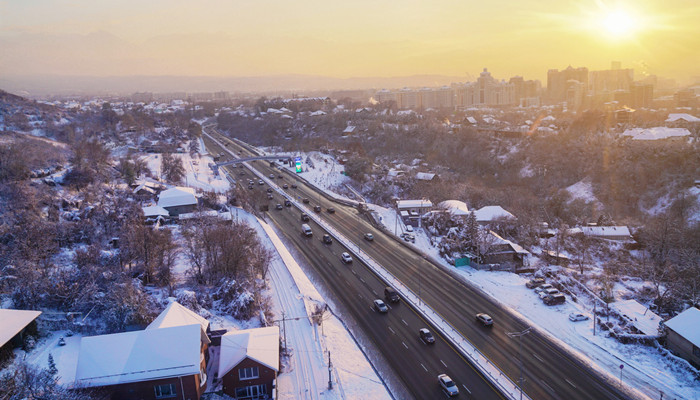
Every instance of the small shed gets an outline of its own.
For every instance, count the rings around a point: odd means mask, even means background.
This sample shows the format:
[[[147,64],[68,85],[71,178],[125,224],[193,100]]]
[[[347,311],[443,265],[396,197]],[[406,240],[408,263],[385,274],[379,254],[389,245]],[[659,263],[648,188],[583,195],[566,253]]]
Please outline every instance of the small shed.
[[[667,330],[667,336],[666,340],[667,346],[672,352],[687,360],[697,368],[700,368],[700,310],[696,308],[691,307],[664,323]]]

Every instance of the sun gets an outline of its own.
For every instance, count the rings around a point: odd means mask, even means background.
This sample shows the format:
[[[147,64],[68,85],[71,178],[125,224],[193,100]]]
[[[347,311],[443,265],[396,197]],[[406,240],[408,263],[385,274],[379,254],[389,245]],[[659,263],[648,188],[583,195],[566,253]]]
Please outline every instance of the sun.
[[[602,21],[602,24],[607,34],[614,38],[618,39],[632,36],[638,28],[638,24],[633,15],[623,10],[614,10],[605,15]]]

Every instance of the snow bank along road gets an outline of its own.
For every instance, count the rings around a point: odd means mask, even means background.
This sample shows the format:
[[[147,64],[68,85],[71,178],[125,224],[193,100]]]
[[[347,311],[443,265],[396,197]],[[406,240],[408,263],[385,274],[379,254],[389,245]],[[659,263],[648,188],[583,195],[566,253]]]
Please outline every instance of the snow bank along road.
[[[334,215],[324,214],[323,218],[348,238],[355,238],[362,249],[415,293],[420,293],[422,300],[435,310],[515,382],[519,378],[518,342],[508,337],[505,332],[516,332],[527,328],[527,324],[484,294],[424,259],[420,255],[385,236],[360,217],[355,209],[332,203],[304,185],[294,191],[295,197],[308,197],[324,207],[334,206],[337,211]],[[625,398],[629,396],[584,362],[547,338],[534,331],[523,340],[524,387],[527,394],[533,399],[562,398],[584,399]],[[451,368],[443,358],[436,360],[441,366],[431,372],[422,360],[424,349],[408,349],[406,342],[401,340],[404,350],[394,351],[389,340],[386,344],[381,338],[392,338],[396,331],[413,338],[419,326],[406,327],[405,318],[396,325],[387,324],[391,329],[378,330],[376,316],[357,309],[353,314],[362,328],[384,352],[385,357],[403,379],[408,388],[415,387],[417,397],[429,396],[425,388],[434,389],[436,373],[447,372],[460,384],[474,385],[483,380],[477,373],[470,377],[458,375],[472,367]],[[337,286],[333,293],[351,310],[360,306],[368,308],[373,296],[380,297],[383,284],[377,278],[369,285],[368,278],[374,275],[365,269],[362,275],[353,279],[365,287],[365,295],[353,291],[359,289],[353,281],[343,277],[334,253],[340,251],[331,248],[331,253],[316,246],[312,249],[308,242],[300,242],[299,220],[292,215],[281,220],[283,214],[294,214],[292,210],[274,211],[274,204],[281,200],[277,197],[270,202],[272,210],[269,215],[310,260],[329,287]],[[476,312],[488,312],[496,321],[494,329],[485,329],[474,322]],[[280,172],[269,167],[268,163],[252,162],[265,175]],[[377,239],[373,242],[362,242],[364,232],[372,232]],[[406,306],[400,304],[383,317],[391,317],[395,310]],[[405,357],[420,357],[409,364]],[[415,375],[421,369],[427,373],[421,377]],[[439,343],[435,348],[447,348],[447,344]],[[319,236],[322,232],[318,226],[313,226]],[[359,271],[359,266],[351,275],[355,277]]]

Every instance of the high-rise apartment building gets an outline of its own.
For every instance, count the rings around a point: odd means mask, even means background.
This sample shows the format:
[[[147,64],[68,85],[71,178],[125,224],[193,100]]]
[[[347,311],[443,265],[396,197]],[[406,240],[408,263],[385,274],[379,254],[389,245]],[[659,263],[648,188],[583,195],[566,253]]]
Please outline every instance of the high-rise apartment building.
[[[567,101],[568,93],[570,89],[571,85],[570,81],[576,81],[583,84],[584,88],[588,88],[589,80],[589,72],[586,67],[574,68],[572,66],[568,66],[567,68],[561,71],[554,69],[550,69],[547,74],[547,97],[549,101],[554,103]]]
[[[454,84],[453,87],[455,91],[455,102],[458,107],[516,105],[515,90],[515,84],[503,81],[499,81],[492,77],[485,67],[476,82],[472,83],[468,83]]]

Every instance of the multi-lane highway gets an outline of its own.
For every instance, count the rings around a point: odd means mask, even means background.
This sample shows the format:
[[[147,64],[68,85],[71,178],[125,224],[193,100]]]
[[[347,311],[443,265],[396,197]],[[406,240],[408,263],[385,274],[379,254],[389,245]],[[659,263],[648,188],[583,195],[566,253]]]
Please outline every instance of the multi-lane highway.
[[[406,303],[395,306],[384,316],[371,310],[373,298],[382,298],[385,284],[357,260],[351,265],[344,265],[338,256],[344,249],[336,243],[325,246],[320,240],[324,230],[312,223],[314,238],[304,238],[300,231],[300,211],[292,208],[275,209],[275,204],[284,202],[278,193],[270,204],[269,217],[308,260],[334,297],[349,310],[366,335],[375,343],[408,390],[417,398],[434,398],[439,391],[436,375],[445,371],[456,381],[463,395],[479,398],[496,398],[500,396],[491,385],[442,338],[433,346],[423,345],[418,338],[418,329],[427,325]],[[420,292],[422,300],[435,310],[514,381],[518,381],[520,370],[518,361],[519,343],[505,333],[525,330],[529,326],[482,292],[428,261],[416,252],[377,230],[353,208],[333,202],[301,182],[297,182],[297,189],[287,189],[288,194],[296,198],[309,198],[312,205],[320,204],[323,208],[322,217],[348,238],[355,241],[369,255],[416,293]],[[521,340],[525,392],[533,399],[620,399],[629,397],[576,357],[534,330]],[[249,164],[265,175],[283,173],[266,161],[254,161]],[[474,314],[485,311],[495,319],[494,328],[486,328],[474,321]],[[251,154],[211,129],[206,131],[227,145],[227,149],[246,155]],[[226,151],[212,141],[205,138],[206,145],[214,153]],[[284,179],[277,179],[281,187],[283,181],[289,184],[295,179],[292,175],[283,172]],[[363,234],[370,231],[376,237],[373,242],[363,241]],[[335,207],[336,214],[326,213],[327,207]],[[233,177],[241,170],[233,168]],[[254,190],[261,190],[256,184]]]

